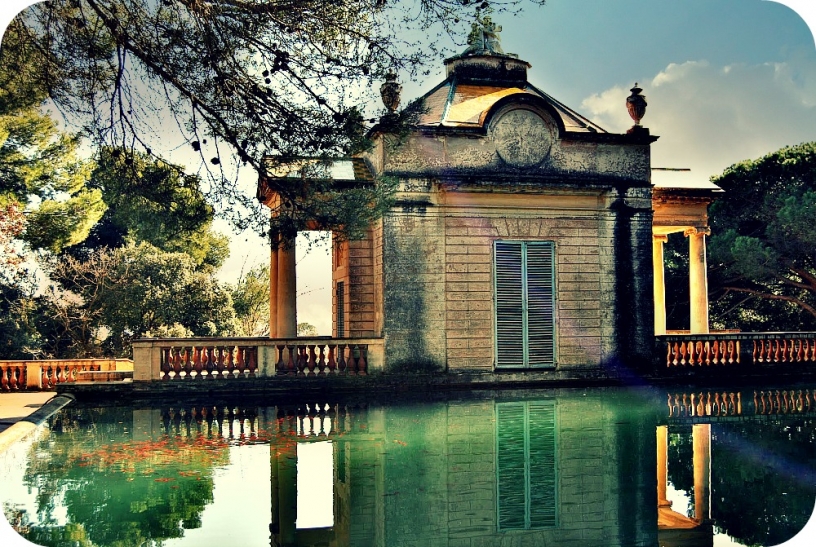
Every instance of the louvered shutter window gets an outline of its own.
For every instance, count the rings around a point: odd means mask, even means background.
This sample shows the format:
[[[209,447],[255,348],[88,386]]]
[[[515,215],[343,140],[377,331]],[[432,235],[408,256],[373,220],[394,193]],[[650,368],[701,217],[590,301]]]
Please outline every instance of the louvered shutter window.
[[[555,324],[554,255],[553,242],[495,241],[494,258],[496,361],[497,368],[551,368],[555,366],[554,330]]]
[[[496,405],[497,443],[497,519],[499,531],[553,527],[557,525],[557,490],[555,428],[555,403],[551,401],[500,403]]]

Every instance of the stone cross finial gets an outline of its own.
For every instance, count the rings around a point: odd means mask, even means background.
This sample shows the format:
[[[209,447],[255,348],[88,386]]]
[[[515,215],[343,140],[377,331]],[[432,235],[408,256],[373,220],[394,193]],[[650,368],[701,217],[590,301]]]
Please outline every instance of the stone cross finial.
[[[493,23],[490,16],[486,16],[482,19],[477,15],[476,20],[473,24],[467,39],[468,47],[462,54],[467,55],[504,54],[500,44],[500,39],[499,34],[502,30],[502,27]]]

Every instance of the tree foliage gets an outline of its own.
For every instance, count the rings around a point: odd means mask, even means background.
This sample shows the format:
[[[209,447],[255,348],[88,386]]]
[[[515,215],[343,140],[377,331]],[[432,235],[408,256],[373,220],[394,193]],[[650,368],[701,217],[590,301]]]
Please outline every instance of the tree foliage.
[[[0,112],[0,206],[14,204],[28,214],[20,237],[35,249],[46,249],[55,252],[84,240],[93,224],[102,216],[105,208],[100,192],[86,186],[92,164],[77,157],[78,140],[58,130],[53,120],[33,106],[25,109]]]
[[[725,190],[725,195],[710,207],[712,234],[709,248],[711,272],[710,281],[711,293],[715,300],[712,312],[714,320],[722,325],[759,330],[816,329],[816,225],[813,221],[816,216],[816,141],[784,148],[759,159],[733,165],[712,181]]]
[[[61,110],[84,125],[101,143],[156,154],[169,124],[176,126],[188,150],[197,154],[212,176],[211,196],[229,211],[234,204],[258,210],[250,195],[235,183],[233,168],[246,163],[264,178],[278,162],[304,156],[344,156],[365,145],[364,103],[372,98],[374,88],[389,70],[400,70],[411,77],[424,69],[423,63],[440,58],[439,42],[428,33],[452,32],[462,44],[467,25],[460,21],[482,10],[514,8],[518,1],[416,0],[407,3],[384,0],[160,0],[52,0],[28,8],[10,26],[17,39],[5,45],[1,63],[16,67],[22,58],[36,58],[36,65],[21,72],[25,86],[44,91]],[[271,231],[291,236],[308,221],[342,235],[366,225],[382,213],[391,193],[378,185],[326,193],[330,188],[267,178],[289,209],[272,223]],[[262,231],[270,229],[264,216],[254,216]]]
[[[167,252],[183,252],[190,255],[200,265],[218,268],[229,255],[228,238],[212,231],[214,211],[201,190],[201,181],[198,176],[186,174],[180,166],[172,165],[140,153],[129,153],[119,148],[103,148],[99,153],[96,167],[90,177],[89,186],[100,191],[107,210],[80,248],[74,250],[73,255],[104,247],[117,248],[129,242],[146,242]]]
[[[269,336],[270,286],[269,268],[266,264],[251,269],[240,277],[237,283],[229,288],[232,298],[240,334],[244,336]]]
[[[143,242],[138,245],[130,244],[117,249],[99,249],[83,260],[67,257],[54,263],[50,273],[60,288],[52,291],[49,301],[63,336],[71,342],[71,353],[89,355],[102,353],[123,356],[130,354],[130,342],[137,337],[176,334],[188,336],[225,336],[235,334],[235,317],[229,293],[219,285],[210,269],[199,270],[192,256],[184,253],[167,253]]]

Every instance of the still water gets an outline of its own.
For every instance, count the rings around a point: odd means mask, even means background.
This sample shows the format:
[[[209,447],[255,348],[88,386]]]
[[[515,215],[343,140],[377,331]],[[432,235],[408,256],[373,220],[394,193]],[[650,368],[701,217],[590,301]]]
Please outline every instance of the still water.
[[[463,547],[504,546],[665,546],[776,545],[793,537],[810,518],[816,498],[816,400],[806,386],[736,390],[632,389],[549,390],[456,394],[427,399],[286,402],[282,401],[206,400],[152,406],[69,406],[0,460],[0,500],[7,518],[23,536],[36,544],[54,546],[418,546]]]

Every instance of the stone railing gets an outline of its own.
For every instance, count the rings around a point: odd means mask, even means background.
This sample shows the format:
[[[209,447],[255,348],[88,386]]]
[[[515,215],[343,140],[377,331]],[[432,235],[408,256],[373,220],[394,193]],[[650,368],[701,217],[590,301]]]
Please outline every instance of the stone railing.
[[[91,381],[104,381],[110,379],[112,372],[119,378],[128,375],[133,369],[133,361],[126,359],[64,359],[66,360],[0,361],[0,391],[6,392],[24,390],[47,390],[54,389],[58,384]]]
[[[370,371],[383,370],[383,339],[334,339],[326,337],[310,337],[291,339],[244,338],[188,338],[144,339],[133,342],[134,362],[134,381],[204,381],[281,376],[299,377],[341,375],[365,375]]]
[[[782,365],[796,363],[816,363],[816,332],[791,332],[789,333],[733,333],[689,335],[668,335],[656,337],[656,351],[660,364],[658,371],[662,367],[670,369],[688,369],[700,367],[736,367]]]
[[[816,389],[766,389],[739,391],[735,390],[707,390],[673,393],[667,393],[668,418],[742,417],[762,415],[777,416],[781,415],[816,414]]]

